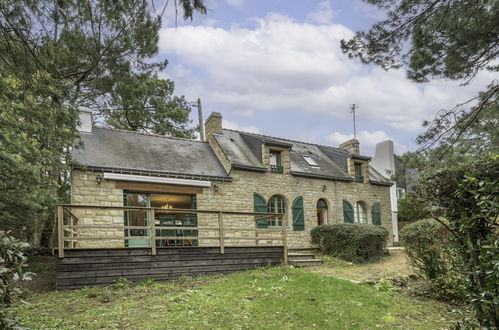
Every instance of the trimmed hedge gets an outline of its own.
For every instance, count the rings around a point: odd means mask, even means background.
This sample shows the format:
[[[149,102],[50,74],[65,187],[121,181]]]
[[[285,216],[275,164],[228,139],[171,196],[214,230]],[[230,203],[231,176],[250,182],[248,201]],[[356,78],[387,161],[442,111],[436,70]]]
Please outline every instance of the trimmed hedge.
[[[438,222],[432,219],[423,219],[407,225],[402,229],[400,234],[401,244],[405,247],[405,251],[408,257],[409,262],[416,272],[422,276],[430,286],[432,295],[441,300],[462,300],[464,297],[464,287],[466,275],[466,270],[464,265],[464,261],[461,256],[451,234],[448,229]]]
[[[384,255],[388,237],[388,231],[384,228],[380,226],[364,224],[345,224],[338,224],[324,225],[316,227],[311,230],[311,244],[316,247],[324,254],[333,256],[348,261],[359,263],[378,259]]]

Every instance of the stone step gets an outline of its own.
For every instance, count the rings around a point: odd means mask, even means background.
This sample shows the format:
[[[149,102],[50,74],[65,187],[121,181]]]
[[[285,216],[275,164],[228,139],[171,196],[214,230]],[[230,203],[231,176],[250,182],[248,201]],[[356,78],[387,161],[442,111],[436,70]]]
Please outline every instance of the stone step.
[[[301,259],[297,260],[291,260],[290,259],[289,264],[294,266],[295,267],[302,267],[317,266],[322,264],[323,262],[322,260],[316,259]]]
[[[288,256],[288,260],[293,260],[310,259],[315,259],[315,255],[313,254],[305,254],[293,253],[289,253]]]

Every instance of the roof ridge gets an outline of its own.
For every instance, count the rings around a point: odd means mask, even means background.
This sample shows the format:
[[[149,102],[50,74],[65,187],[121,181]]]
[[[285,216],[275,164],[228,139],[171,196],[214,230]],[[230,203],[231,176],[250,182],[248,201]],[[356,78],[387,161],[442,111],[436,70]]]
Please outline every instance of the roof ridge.
[[[258,133],[247,132],[243,131],[225,128],[222,129],[234,132],[252,135],[256,135],[265,138],[271,138],[283,140],[292,142],[301,143],[312,145],[314,145],[318,147],[330,148],[349,153],[349,151],[345,149],[337,147],[330,146],[318,144],[319,143],[314,143],[302,141],[294,140],[286,138],[276,137],[271,136]]]
[[[209,143],[206,141],[202,141],[186,138],[185,138],[170,136],[163,135],[151,133],[147,133],[127,130],[108,127],[99,126],[97,125],[93,125],[93,128],[97,128],[101,129],[114,131],[126,133],[137,134],[146,136],[150,136],[169,139],[179,140],[192,142],[205,143]]]

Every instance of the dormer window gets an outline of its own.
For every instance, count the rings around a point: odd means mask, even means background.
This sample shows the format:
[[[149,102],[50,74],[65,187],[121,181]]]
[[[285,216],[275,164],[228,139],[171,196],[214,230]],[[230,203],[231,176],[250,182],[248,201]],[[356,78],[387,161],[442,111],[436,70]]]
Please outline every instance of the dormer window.
[[[283,170],[281,153],[280,151],[272,150],[270,150],[270,168],[272,173],[283,173]]]
[[[354,163],[355,177],[355,181],[358,182],[364,182],[364,178],[362,174],[362,163]]]
[[[315,160],[311,157],[306,155],[304,155],[302,156],[305,161],[312,167],[318,168],[319,166]]]

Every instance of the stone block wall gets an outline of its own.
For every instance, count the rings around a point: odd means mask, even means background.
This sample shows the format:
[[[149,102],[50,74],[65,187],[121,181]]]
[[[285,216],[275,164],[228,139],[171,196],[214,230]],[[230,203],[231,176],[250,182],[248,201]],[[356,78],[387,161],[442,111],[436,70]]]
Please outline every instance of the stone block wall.
[[[318,225],[316,204],[319,199],[325,199],[328,205],[328,223],[343,222],[343,199],[348,200],[353,206],[358,201],[363,201],[367,207],[368,223],[372,223],[371,211],[374,202],[380,202],[382,224],[389,232],[389,242],[392,243],[392,232],[389,187],[365,183],[333,181],[292,176],[285,168],[285,173],[265,173],[235,170],[231,172],[232,182],[216,182],[219,188],[217,193],[211,188],[203,188],[203,193],[197,195],[197,205],[200,210],[244,211],[253,212],[254,206],[253,193],[257,192],[268,201],[272,195],[281,195],[286,202],[286,218],[288,225],[288,243],[290,248],[310,248],[309,237],[310,230]],[[72,174],[72,203],[77,204],[123,206],[123,190],[117,189],[114,181],[104,180],[99,186],[96,182],[96,177],[99,173],[74,170]],[[225,235],[235,239],[226,240],[225,245],[231,246],[282,245],[282,241],[270,240],[271,237],[281,237],[280,233],[258,231],[259,241],[243,238],[254,237],[257,233],[254,216],[230,215],[223,215]],[[86,209],[74,211],[80,220],[79,224],[111,225],[124,225],[123,210],[94,210]],[[218,237],[218,214],[198,214],[198,226],[214,227],[214,229],[199,231],[199,246],[218,246],[219,241],[202,237]],[[294,231],[292,227],[292,203],[297,196],[302,196],[304,204],[305,231]],[[123,237],[123,230],[81,229],[80,236],[95,236],[106,235],[114,237]],[[87,241],[79,243],[78,247],[123,247],[123,240],[115,241]],[[285,161],[284,166],[290,166]]]
[[[115,188],[115,181],[103,180],[99,186],[96,180],[97,175],[103,175],[100,173],[87,171],[73,170],[71,180],[71,196],[72,204],[110,206],[123,206],[123,190]],[[78,225],[124,225],[124,210],[89,209],[87,208],[80,209],[75,208],[73,212],[79,220]],[[124,236],[124,229],[102,229],[80,228],[78,234],[79,236],[90,237],[100,237],[104,236],[120,238]],[[75,247],[80,248],[93,247],[112,248],[124,247],[124,240],[88,240],[86,241],[79,241]]]

